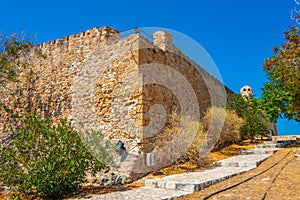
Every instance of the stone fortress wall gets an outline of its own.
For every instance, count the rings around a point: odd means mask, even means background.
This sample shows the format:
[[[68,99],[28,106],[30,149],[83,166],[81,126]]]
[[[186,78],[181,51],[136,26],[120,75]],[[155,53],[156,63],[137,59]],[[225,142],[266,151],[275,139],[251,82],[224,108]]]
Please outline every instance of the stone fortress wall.
[[[66,117],[79,130],[96,129],[101,131],[108,139],[115,143],[120,140],[126,145],[126,156],[120,154],[120,171],[130,174],[133,179],[152,170],[160,168],[170,163],[164,162],[165,155],[157,154],[154,160],[154,166],[147,164],[148,155],[164,147],[165,143],[173,139],[174,135],[165,140],[163,136],[169,133],[171,128],[175,134],[180,125],[173,117],[182,115],[182,111],[186,104],[190,105],[189,109],[199,112],[200,120],[206,110],[213,105],[220,106],[225,103],[233,92],[194,62],[173,45],[172,37],[167,31],[160,31],[153,34],[154,42],[149,40],[138,30],[124,38],[120,38],[120,32],[110,27],[94,28],[93,29],[35,46],[30,56],[29,66],[35,73],[19,91],[24,98],[13,99],[13,97],[7,97],[6,101],[11,102],[11,108],[20,111],[25,110],[35,113],[39,116],[51,118],[55,121]],[[184,84],[177,84],[173,89],[174,82],[178,78],[163,76],[174,72],[176,76],[180,76],[177,81],[187,81],[192,90],[192,94],[186,89]],[[154,117],[158,122],[165,122],[157,128],[153,123]],[[22,80],[28,79],[29,74],[23,73]],[[151,80],[161,74],[161,78]],[[6,127],[3,120],[2,129]],[[151,124],[155,128],[148,129]],[[150,109],[158,105],[157,109]],[[35,56],[40,54],[45,56]],[[190,96],[195,95],[194,99]],[[193,100],[193,104],[189,103]]]
[[[20,88],[18,91],[23,98],[14,99],[12,96],[4,97],[9,102],[13,102],[10,107],[21,112],[24,110],[35,113],[41,117],[54,118],[67,118],[71,114],[72,102],[72,98],[70,89],[74,78],[80,70],[80,67],[88,53],[92,51],[102,42],[106,40],[110,36],[119,32],[106,27],[102,28],[94,28],[87,31],[76,34],[41,44],[35,46],[30,53],[28,66],[25,70],[21,75],[21,81],[25,83],[24,87]],[[35,75],[30,78],[30,81],[26,80],[30,73],[26,69],[32,69]],[[1,129],[5,128],[4,121],[2,123]],[[47,57],[37,56],[43,54]]]

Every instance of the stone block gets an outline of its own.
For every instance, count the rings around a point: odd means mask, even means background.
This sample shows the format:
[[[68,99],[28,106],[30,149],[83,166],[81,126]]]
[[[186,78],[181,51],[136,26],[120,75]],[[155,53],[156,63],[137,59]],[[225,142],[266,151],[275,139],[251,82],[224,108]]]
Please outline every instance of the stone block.
[[[176,190],[176,184],[177,186],[176,182],[170,181],[165,182],[164,184],[160,184],[165,186],[163,187],[166,189]]]
[[[191,192],[192,193],[200,190],[195,189],[197,188],[201,188],[200,184],[201,185],[202,184],[194,183],[195,184],[189,183],[176,183],[176,190]]]
[[[151,187],[157,187],[156,184],[157,186],[156,182],[157,183],[155,179],[146,179],[144,183],[146,185],[144,186]]]
[[[157,181],[155,186],[158,188],[168,188],[166,186],[166,182],[162,181]],[[170,187],[170,186],[169,185],[169,187]]]
[[[263,154],[257,155],[259,154],[255,154],[251,155],[240,155],[236,156],[220,161],[215,162],[214,165],[220,167],[230,167],[228,166],[235,167],[255,167],[259,165],[259,164],[270,156],[270,154]]]

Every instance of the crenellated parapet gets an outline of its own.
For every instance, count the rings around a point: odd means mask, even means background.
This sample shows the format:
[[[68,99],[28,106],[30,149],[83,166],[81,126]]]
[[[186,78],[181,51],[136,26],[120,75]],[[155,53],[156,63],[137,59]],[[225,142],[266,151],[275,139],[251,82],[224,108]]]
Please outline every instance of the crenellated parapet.
[[[55,50],[53,49],[58,49],[62,51],[69,51],[78,50],[78,49],[83,51],[88,50],[91,48],[89,47],[94,47],[100,43],[100,42],[104,42],[112,39],[116,39],[119,38],[119,31],[115,29],[105,26],[101,28],[96,27],[88,30],[84,32],[82,32],[68,36],[58,39],[40,44],[36,45],[36,48],[41,50],[43,52],[49,52]]]

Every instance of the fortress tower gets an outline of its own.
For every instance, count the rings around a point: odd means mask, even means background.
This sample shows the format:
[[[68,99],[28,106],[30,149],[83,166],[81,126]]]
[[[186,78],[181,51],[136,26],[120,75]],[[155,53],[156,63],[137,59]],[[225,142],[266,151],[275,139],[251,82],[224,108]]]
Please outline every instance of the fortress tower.
[[[20,78],[25,84],[18,90],[24,98],[3,97],[6,102],[10,102],[10,108],[20,112],[27,111],[34,113],[38,116],[50,118],[55,122],[63,118],[68,119],[78,131],[97,130],[104,134],[107,139],[116,144],[124,144],[124,151],[115,156],[120,167],[118,170],[135,179],[153,170],[159,169],[172,163],[178,154],[178,150],[183,149],[178,142],[187,143],[183,145],[188,146],[188,142],[193,137],[182,130],[182,123],[173,116],[181,118],[186,117],[191,120],[200,121],[207,109],[212,106],[221,106],[225,104],[232,91],[198,65],[181,51],[173,44],[172,35],[164,30],[156,32],[151,39],[147,39],[143,32],[136,29],[125,36],[121,36],[118,30],[106,26],[102,28],[93,28],[89,30],[35,46],[28,57],[29,61],[29,69],[34,70],[34,76],[27,80],[29,73],[24,72]],[[4,113],[2,113],[1,130],[5,132],[6,126]],[[41,57],[36,55],[46,55]]]

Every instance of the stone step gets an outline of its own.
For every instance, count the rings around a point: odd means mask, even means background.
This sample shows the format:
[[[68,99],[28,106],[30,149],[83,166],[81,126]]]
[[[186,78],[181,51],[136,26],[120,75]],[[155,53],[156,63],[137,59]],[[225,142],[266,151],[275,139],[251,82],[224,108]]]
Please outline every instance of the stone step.
[[[193,172],[171,175],[161,178],[148,179],[144,181],[146,186],[131,190],[121,191],[87,197],[88,199],[97,200],[121,200],[125,199],[130,200],[144,199],[151,200],[171,200],[181,196],[184,196],[194,192],[198,191],[223,180],[250,170],[255,168],[262,162],[279,149],[276,143],[267,143],[263,145],[258,145],[259,147],[251,150],[241,151],[246,155],[240,155],[228,158],[214,163],[216,167],[200,172]],[[298,151],[294,151],[295,155],[300,155]]]
[[[284,143],[266,143],[264,144],[257,145],[255,146],[256,150],[258,148],[281,148],[287,145]]]
[[[232,157],[219,161],[215,162],[214,165],[220,167],[256,167],[262,162],[270,156],[272,155],[270,154],[257,154],[253,155],[240,155]]]
[[[291,144],[297,140],[281,140],[283,141],[278,141],[276,142],[284,146],[283,147],[285,147],[285,146]]]
[[[288,143],[294,142],[298,140],[300,140],[300,135],[295,135],[291,136],[272,136],[272,140],[276,142],[290,142]]]
[[[123,199],[130,200],[172,200],[176,198],[190,194],[191,192],[182,191],[176,190],[170,190],[157,188],[145,187],[141,187],[136,189],[123,191],[114,192],[100,195],[91,196],[83,198],[79,198],[81,199],[100,200],[125,200]],[[66,200],[76,200],[71,198],[69,199]],[[75,199],[78,200],[78,198]]]
[[[209,169],[202,172],[192,172],[188,173],[171,175],[166,177],[161,178],[157,178],[145,180],[145,186],[149,187],[166,189],[171,190],[176,190],[190,192],[190,193],[198,191],[223,180],[242,173],[249,170],[253,169],[255,167],[217,167],[215,168]]]
[[[278,152],[278,148],[254,148],[256,149],[244,150],[240,151],[240,155],[251,155],[266,154],[274,154],[277,150]]]

